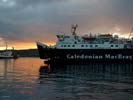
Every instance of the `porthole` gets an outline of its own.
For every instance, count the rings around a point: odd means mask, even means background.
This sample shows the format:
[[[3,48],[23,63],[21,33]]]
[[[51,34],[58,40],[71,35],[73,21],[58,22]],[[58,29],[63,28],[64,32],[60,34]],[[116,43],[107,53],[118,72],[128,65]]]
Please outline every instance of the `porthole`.
[[[115,47],[118,47],[118,45],[115,45]]]
[[[93,45],[90,45],[90,47],[93,47]]]
[[[72,47],[75,47],[75,45],[72,45]]]
[[[67,46],[70,47],[70,45]]]
[[[84,45],[81,45],[81,47],[84,47]]]

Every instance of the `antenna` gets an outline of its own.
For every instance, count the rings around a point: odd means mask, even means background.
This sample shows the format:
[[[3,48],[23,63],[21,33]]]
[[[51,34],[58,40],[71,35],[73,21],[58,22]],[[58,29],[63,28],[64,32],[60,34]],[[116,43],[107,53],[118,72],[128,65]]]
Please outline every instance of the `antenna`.
[[[71,30],[72,34],[75,35],[76,35],[76,30],[78,26],[77,24],[73,25],[72,23]]]
[[[6,51],[8,47],[7,42],[6,40]]]
[[[128,39],[133,35],[133,28],[132,26]]]

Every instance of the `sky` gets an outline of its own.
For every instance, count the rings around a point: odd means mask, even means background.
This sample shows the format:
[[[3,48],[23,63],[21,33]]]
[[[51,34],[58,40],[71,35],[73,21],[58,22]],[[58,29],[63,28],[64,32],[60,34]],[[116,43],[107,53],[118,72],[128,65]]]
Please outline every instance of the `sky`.
[[[60,32],[71,35],[71,24],[78,24],[78,26],[77,33],[82,35],[83,34],[90,33],[90,32],[95,34],[98,33],[118,33],[123,36],[127,37],[129,35],[130,31],[133,26],[133,0],[0,0],[0,49],[5,47],[5,43],[7,42],[9,46],[9,47],[13,46],[17,49],[36,48],[36,41],[38,41],[49,44],[53,44],[57,41],[56,36],[57,35],[59,31]]]

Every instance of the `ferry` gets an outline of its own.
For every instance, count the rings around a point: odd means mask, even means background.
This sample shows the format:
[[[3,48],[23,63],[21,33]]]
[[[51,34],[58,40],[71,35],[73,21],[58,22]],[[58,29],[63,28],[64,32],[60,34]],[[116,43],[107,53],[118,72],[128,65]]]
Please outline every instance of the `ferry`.
[[[92,33],[85,35],[82,36],[77,34],[76,31],[76,30],[78,26],[76,23],[76,25],[72,25],[71,31],[72,35],[58,34],[56,35],[58,40],[54,46],[49,46],[43,43],[39,42],[37,42],[37,46],[39,53],[41,59],[47,59],[53,61],[66,61],[87,62],[121,62],[133,62],[133,37],[130,36],[130,38],[122,38],[118,35],[107,34],[103,34],[97,33],[99,34],[93,35]]]

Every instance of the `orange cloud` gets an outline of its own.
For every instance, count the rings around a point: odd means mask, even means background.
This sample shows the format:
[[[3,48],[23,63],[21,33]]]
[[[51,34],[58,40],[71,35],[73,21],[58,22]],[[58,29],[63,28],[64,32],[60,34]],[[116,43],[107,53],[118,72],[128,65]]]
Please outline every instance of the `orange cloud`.
[[[13,46],[16,50],[27,49],[36,49],[37,48],[36,43],[37,42],[13,42],[9,44],[8,42],[8,49],[12,49]],[[44,44],[50,45],[54,45],[56,43],[52,42],[47,42]],[[2,46],[1,45],[0,50],[5,50],[6,48],[6,46]],[[43,43],[44,43],[44,42],[43,41]]]

